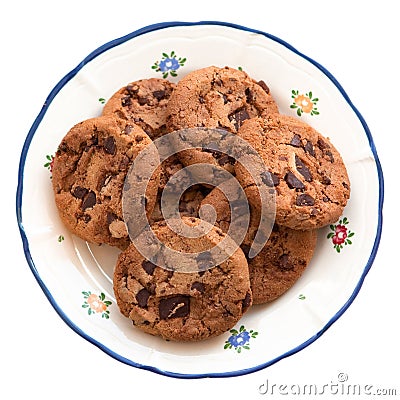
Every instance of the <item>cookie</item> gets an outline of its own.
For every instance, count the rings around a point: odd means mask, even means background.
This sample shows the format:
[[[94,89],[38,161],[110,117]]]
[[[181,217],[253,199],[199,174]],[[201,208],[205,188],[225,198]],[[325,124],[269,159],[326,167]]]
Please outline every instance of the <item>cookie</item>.
[[[253,304],[260,304],[273,301],[282,295],[297,282],[312,259],[317,241],[317,230],[300,231],[274,224],[272,231],[268,232],[268,237],[260,252],[254,258],[248,258],[249,275],[253,299]],[[208,204],[214,208],[217,214],[216,225],[224,232],[228,231],[231,220],[231,214],[228,200],[219,189],[215,188],[202,201],[201,206]],[[251,209],[251,215],[247,233],[242,243],[239,243],[247,258],[256,235],[259,221],[256,210]]]
[[[167,107],[168,101],[175,86],[175,84],[165,79],[153,78],[143,79],[130,83],[116,91],[112,96],[105,104],[103,110],[102,115],[112,115],[133,122],[141,127],[148,135],[153,140],[166,133]]]
[[[191,72],[179,81],[170,98],[168,105],[168,113],[167,128],[171,131],[187,128],[202,127],[223,129],[233,133],[237,132],[244,120],[254,117],[267,115],[278,112],[278,107],[270,93],[268,86],[262,81],[257,82],[249,76],[246,72],[228,67],[221,68],[213,66]],[[225,154],[218,153],[212,149],[199,151],[193,149],[180,153],[180,158],[184,165],[191,165],[195,163],[207,163],[222,166],[233,172],[232,164],[235,162]]]
[[[120,254],[114,271],[113,286],[118,306],[122,314],[131,319],[134,325],[145,332],[173,341],[200,341],[224,333],[235,325],[252,304],[249,276],[246,258],[239,247],[224,263],[207,269],[202,268],[203,260],[199,256],[196,272],[180,272],[165,268],[155,265],[140,254],[133,243],[127,249]],[[153,232],[162,242],[180,252],[201,252],[220,244],[225,235],[220,229],[213,227],[204,237],[193,239],[183,237],[171,231],[164,221],[152,225]],[[199,225],[199,219],[183,217],[184,223],[194,228]],[[157,255],[162,258],[164,253],[160,251]]]
[[[319,228],[334,222],[341,216],[350,196],[350,183],[346,168],[340,154],[329,140],[306,123],[294,117],[276,114],[264,118],[256,118],[245,121],[239,131],[238,136],[247,141],[260,155],[270,173],[260,177],[262,182],[271,190],[275,189],[276,199],[276,224],[295,229],[306,230]],[[235,166],[235,173],[238,180],[245,189],[247,197],[255,208],[260,208],[261,204],[259,199],[258,188],[240,161]],[[250,163],[244,154],[242,159]]]
[[[127,230],[123,220],[122,201],[122,191],[126,175],[136,155],[152,141],[141,128],[128,121],[109,116],[103,116],[86,120],[73,126],[62,140],[55,155],[52,173],[52,183],[55,196],[55,202],[61,219],[71,232],[86,241],[99,244],[107,244],[125,249],[130,242]],[[145,195],[146,211],[149,215],[153,210],[156,200],[159,178],[156,172],[150,181]]]

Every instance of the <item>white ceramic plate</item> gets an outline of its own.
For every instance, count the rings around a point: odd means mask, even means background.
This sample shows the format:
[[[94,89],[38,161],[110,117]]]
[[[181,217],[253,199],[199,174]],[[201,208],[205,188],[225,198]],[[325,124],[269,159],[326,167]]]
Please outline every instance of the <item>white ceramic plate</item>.
[[[17,216],[27,261],[38,282],[56,311],[72,329],[110,355],[127,364],[170,376],[191,378],[241,375],[264,368],[312,343],[343,313],[355,298],[374,259],[380,239],[383,196],[383,177],[371,135],[364,120],[351,102],[341,86],[327,70],[283,41],[268,34],[240,26],[218,22],[181,23],[174,22],[149,26],[107,43],[93,52],[55,86],[27,136],[21,155],[17,196]],[[117,89],[136,79],[164,76],[176,82],[190,71],[210,65],[242,68],[257,80],[264,80],[269,85],[282,113],[297,116],[330,138],[342,155],[348,169],[352,187],[351,198],[339,222],[320,230],[316,254],[304,275],[287,293],[271,304],[252,307],[233,330],[213,339],[197,343],[173,343],[142,333],[120,314],[112,291],[112,273],[118,250],[105,246],[92,246],[70,234],[59,220],[52,195],[50,161],[62,137],[75,123],[100,114],[104,103]]]

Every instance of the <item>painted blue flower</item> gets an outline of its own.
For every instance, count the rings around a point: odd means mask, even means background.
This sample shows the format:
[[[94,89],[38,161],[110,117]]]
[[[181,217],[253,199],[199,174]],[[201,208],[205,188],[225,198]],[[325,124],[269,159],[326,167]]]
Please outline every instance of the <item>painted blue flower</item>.
[[[249,342],[251,338],[256,338],[259,333],[252,330],[247,331],[243,325],[239,327],[239,331],[235,329],[230,330],[231,335],[225,342],[224,349],[233,349],[240,353],[242,349],[250,350]]]
[[[179,69],[180,65],[177,59],[175,58],[167,58],[159,62],[159,68],[161,72],[164,72],[172,70],[175,71],[178,69]]]
[[[170,54],[162,53],[162,57],[160,61],[156,61],[151,68],[158,72],[162,73],[163,78],[167,78],[169,74],[173,77],[177,76],[176,70],[177,70],[186,63],[186,58],[181,57],[177,58],[175,51],[171,51]]]
[[[249,342],[250,338],[250,336],[249,332],[245,331],[244,331],[240,333],[239,334],[230,336],[230,337],[228,340],[231,345],[236,348],[240,346],[244,346],[245,345]]]

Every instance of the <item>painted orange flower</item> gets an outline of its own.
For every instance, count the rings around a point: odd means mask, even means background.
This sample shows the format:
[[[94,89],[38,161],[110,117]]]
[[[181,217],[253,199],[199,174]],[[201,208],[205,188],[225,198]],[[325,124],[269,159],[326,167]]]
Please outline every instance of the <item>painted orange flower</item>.
[[[99,298],[96,294],[91,294],[86,300],[92,310],[96,312],[101,312],[105,311],[107,307],[106,306]]]
[[[290,106],[290,108],[295,109],[298,116],[302,116],[302,113],[307,113],[311,115],[318,115],[319,113],[318,109],[317,109],[316,105],[319,99],[315,97],[314,99],[311,91],[304,94],[300,94],[298,90],[292,90],[292,96],[293,102]]]
[[[89,291],[81,293],[84,295],[85,301],[82,307],[87,309],[89,315],[97,313],[100,313],[102,317],[108,319],[110,311],[106,309],[112,304],[111,301],[105,300],[105,296],[103,292],[99,295],[93,294]]]
[[[310,113],[313,108],[313,104],[310,98],[307,97],[303,95],[297,95],[299,96],[295,97],[294,102],[301,108],[303,112]]]

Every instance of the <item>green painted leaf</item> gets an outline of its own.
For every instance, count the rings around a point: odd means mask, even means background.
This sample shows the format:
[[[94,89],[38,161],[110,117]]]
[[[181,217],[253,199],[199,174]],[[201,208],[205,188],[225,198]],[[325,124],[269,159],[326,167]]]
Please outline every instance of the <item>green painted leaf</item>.
[[[350,231],[349,230],[348,237],[350,237],[354,236],[355,233]]]
[[[226,349],[231,347],[231,345],[229,342],[224,345],[224,349]]]
[[[302,112],[300,108],[298,108],[297,111],[297,115],[300,116],[301,116]]]

